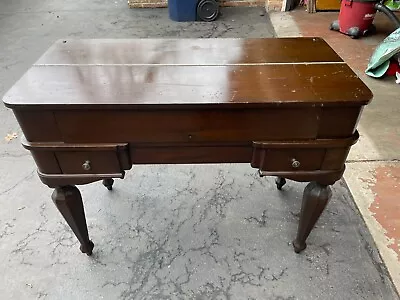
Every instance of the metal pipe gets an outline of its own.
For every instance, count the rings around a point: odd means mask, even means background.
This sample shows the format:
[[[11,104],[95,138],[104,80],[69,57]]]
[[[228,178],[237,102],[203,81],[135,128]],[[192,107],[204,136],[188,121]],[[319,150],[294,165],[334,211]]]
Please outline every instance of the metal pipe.
[[[379,2],[375,4],[375,8],[379,11],[380,11],[386,15],[387,15],[390,20],[398,27],[396,28],[400,28],[400,21],[394,13],[386,6]]]

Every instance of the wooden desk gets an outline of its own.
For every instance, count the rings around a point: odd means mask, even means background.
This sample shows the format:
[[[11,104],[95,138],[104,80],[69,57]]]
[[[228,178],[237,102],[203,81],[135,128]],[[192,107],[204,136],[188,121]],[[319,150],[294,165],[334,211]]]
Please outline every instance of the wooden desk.
[[[94,245],[89,239],[81,196],[76,186],[102,180],[107,189],[112,189],[113,178],[124,178],[124,172],[136,164],[223,163],[249,163],[263,175],[277,175],[277,186],[280,190],[287,179],[310,182],[304,190],[298,233],[293,243],[296,253],[305,249],[307,238],[331,196],[330,185],[341,178],[345,167],[344,163],[351,146],[358,138],[356,127],[362,109],[372,98],[371,92],[332,49],[320,38],[290,38],[286,39],[265,39],[97,40],[69,40],[56,42],[11,89],[4,97],[5,105],[12,109],[26,137],[23,144],[32,154],[37,164],[39,176],[43,183],[55,189],[51,198],[81,243],[81,251],[90,255]]]

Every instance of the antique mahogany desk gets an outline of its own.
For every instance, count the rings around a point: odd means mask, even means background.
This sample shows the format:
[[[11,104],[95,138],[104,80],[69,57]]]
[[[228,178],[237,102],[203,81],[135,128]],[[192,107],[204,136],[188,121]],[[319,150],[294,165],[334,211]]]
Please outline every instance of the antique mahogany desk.
[[[371,92],[333,50],[320,38],[289,38],[285,39],[193,39],[71,40],[57,41],[4,96],[5,105],[12,109],[24,133],[23,145],[33,154],[41,182],[55,189],[51,198],[81,243],[81,251],[90,255],[94,245],[89,239],[81,195],[76,186],[102,180],[104,185],[111,190],[114,178],[124,178],[124,172],[136,164],[227,163],[249,163],[263,175],[277,175],[277,186],[280,190],[287,179],[310,182],[304,190],[298,232],[293,244],[296,253],[305,249],[308,236],[331,196],[330,185],[341,178],[345,167],[344,163],[351,146],[358,138],[356,127],[362,110],[372,97]]]

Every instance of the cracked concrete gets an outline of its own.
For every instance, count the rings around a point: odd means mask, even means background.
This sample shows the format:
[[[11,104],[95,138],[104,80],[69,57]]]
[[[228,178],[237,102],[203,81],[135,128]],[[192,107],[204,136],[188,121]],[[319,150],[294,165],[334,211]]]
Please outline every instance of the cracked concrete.
[[[282,191],[276,190],[273,178],[260,178],[248,164],[196,165],[163,165],[135,166],[123,180],[117,180],[113,191],[109,192],[99,182],[80,187],[84,201],[90,235],[95,244],[93,257],[80,254],[77,241],[52,203],[50,197],[52,191],[42,184],[36,175],[34,161],[16,139],[7,143],[3,138],[0,143],[0,202],[2,206],[0,213],[0,299],[306,299],[398,299],[386,269],[358,212],[344,183],[339,181],[333,188],[333,198],[310,237],[307,250],[301,255],[295,255],[290,244],[296,233],[303,184],[288,182]],[[257,8],[242,8],[224,9],[224,16],[217,23],[175,23],[168,20],[167,10],[129,10],[125,1],[67,1],[33,0],[26,3],[22,1],[0,1],[0,96],[4,93],[56,39],[67,37],[87,38],[180,37],[272,37],[273,31],[266,16],[260,16]],[[11,112],[0,105],[0,134],[21,133]]]
[[[2,264],[7,270],[2,276],[0,292],[10,299],[46,298],[51,299],[99,299],[245,299],[396,299],[386,270],[371,242],[369,235],[349,197],[346,187],[340,182],[334,186],[334,197],[309,240],[309,248],[301,255],[295,255],[290,244],[296,230],[303,184],[288,183],[282,192],[277,191],[273,179],[262,179],[246,164],[233,165],[167,166],[138,166],[123,180],[117,180],[113,191],[109,192],[99,183],[81,187],[91,236],[97,246],[91,258],[79,253],[77,241],[65,224],[50,200],[51,191],[44,186],[33,176],[27,178],[21,186],[5,193],[8,199],[15,199],[15,203],[8,205],[9,213],[2,216]],[[28,200],[27,196],[32,189],[37,192],[36,199]]]

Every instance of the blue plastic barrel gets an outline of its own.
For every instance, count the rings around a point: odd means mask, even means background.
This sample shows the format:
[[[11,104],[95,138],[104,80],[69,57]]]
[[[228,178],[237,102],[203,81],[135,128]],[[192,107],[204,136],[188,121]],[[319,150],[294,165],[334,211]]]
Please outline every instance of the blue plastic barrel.
[[[197,11],[196,13],[197,4],[198,0],[168,0],[168,5],[169,15],[170,19],[175,21],[182,22],[192,21],[196,21]]]

